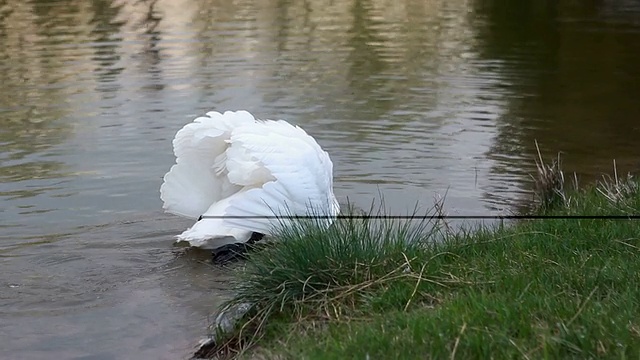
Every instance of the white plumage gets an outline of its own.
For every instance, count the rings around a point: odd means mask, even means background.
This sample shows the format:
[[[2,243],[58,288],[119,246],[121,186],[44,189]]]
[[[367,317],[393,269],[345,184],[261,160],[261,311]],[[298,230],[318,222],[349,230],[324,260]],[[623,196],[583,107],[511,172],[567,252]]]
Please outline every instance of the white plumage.
[[[273,215],[317,215],[333,217],[339,213],[339,205],[333,193],[332,163],[327,153],[302,129],[283,120],[257,120],[247,111],[228,111],[223,114],[210,112],[188,124],[178,131],[173,141],[176,163],[165,176],[160,190],[164,208],[167,212],[193,219],[204,217],[177,237],[178,241],[187,241],[192,246],[211,249],[233,243],[246,242],[254,232],[268,235],[280,220],[273,219]]]

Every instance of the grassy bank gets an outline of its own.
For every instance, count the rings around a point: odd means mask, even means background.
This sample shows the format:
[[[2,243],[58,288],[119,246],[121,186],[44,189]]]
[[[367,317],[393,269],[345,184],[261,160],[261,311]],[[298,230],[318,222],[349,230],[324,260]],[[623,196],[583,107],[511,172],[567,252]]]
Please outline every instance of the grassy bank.
[[[215,349],[219,356],[332,359],[354,358],[365,359],[462,358],[594,358],[640,357],[640,220],[606,219],[560,219],[524,220],[508,226],[478,227],[453,233],[439,219],[401,220],[340,219],[329,229],[322,229],[311,222],[302,222],[279,233],[281,242],[253,253],[239,274],[236,297],[228,304],[251,303],[254,308],[240,322],[237,330]],[[583,190],[568,190],[556,180],[563,176],[557,165],[539,167],[536,214],[559,215],[628,215],[640,213],[640,194],[636,181],[614,178]]]

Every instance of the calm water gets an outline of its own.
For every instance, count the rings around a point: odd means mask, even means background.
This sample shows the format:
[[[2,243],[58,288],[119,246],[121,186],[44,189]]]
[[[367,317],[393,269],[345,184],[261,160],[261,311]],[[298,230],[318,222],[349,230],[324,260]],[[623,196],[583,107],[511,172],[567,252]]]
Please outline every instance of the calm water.
[[[447,194],[447,210],[453,214],[498,214],[528,202],[535,138],[548,158],[563,150],[566,171],[576,171],[586,182],[609,170],[615,157],[620,171],[640,171],[640,5],[633,0],[552,1],[386,0],[253,1],[203,0],[112,1],[88,0],[0,0],[0,348],[6,358],[178,359],[188,357],[197,339],[204,334],[208,315],[222,299],[228,274],[207,264],[207,254],[187,253],[172,247],[173,238],[192,222],[162,213],[158,190],[162,177],[174,161],[170,141],[179,128],[207,110],[248,109],[261,118],[283,118],[302,125],[334,158],[336,195],[366,208],[381,191],[392,211],[405,212],[418,200],[428,207],[436,194]]]

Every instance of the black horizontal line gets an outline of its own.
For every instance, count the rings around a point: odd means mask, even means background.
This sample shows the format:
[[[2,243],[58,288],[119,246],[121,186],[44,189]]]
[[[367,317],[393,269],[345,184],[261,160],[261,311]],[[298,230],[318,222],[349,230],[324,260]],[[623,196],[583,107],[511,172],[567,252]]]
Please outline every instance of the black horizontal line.
[[[397,215],[349,215],[327,216],[306,216],[302,215],[298,216],[294,215],[282,216],[209,216],[202,215],[200,219],[337,219],[404,219],[409,220],[413,219],[417,220],[424,219],[493,219],[497,220],[508,219],[616,219],[623,220],[640,219],[640,215],[443,215],[439,216]]]

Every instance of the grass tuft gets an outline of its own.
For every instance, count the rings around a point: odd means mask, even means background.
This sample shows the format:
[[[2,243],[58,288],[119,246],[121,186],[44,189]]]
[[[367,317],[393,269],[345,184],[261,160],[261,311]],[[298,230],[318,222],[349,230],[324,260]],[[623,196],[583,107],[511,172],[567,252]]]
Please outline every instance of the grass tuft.
[[[435,298],[426,299],[418,291],[421,283],[430,283],[440,287],[453,280],[426,276],[425,270],[433,254],[427,250],[433,247],[437,239],[442,239],[441,228],[447,225],[433,219],[438,207],[425,211],[424,217],[415,206],[410,219],[401,220],[384,218],[384,204],[377,206],[373,204],[367,212],[353,210],[349,205],[346,215],[354,213],[359,217],[341,216],[328,228],[318,219],[296,219],[279,228],[273,236],[278,242],[254,252],[236,279],[236,296],[224,305],[222,309],[229,309],[242,304],[251,303],[254,309],[245,319],[244,326],[232,335],[225,347],[246,348],[263,336],[265,324],[274,318],[291,323],[309,322],[344,321],[366,317],[368,313],[398,307],[408,310],[413,307],[435,302]],[[421,301],[412,301],[419,296]]]
[[[614,205],[629,208],[633,206],[629,202],[629,201],[639,196],[640,192],[640,188],[639,184],[629,172],[624,179],[619,179],[615,159],[613,162],[613,168],[614,174],[613,178],[609,175],[603,175],[603,179],[597,183],[596,189],[608,200]]]
[[[565,191],[565,180],[560,153],[558,153],[557,158],[553,160],[551,164],[546,164],[543,159],[537,141],[535,143],[538,157],[535,159],[536,169],[536,177],[532,176],[534,183],[534,212],[539,213],[543,213],[548,210],[561,206],[566,206],[571,202]]]

